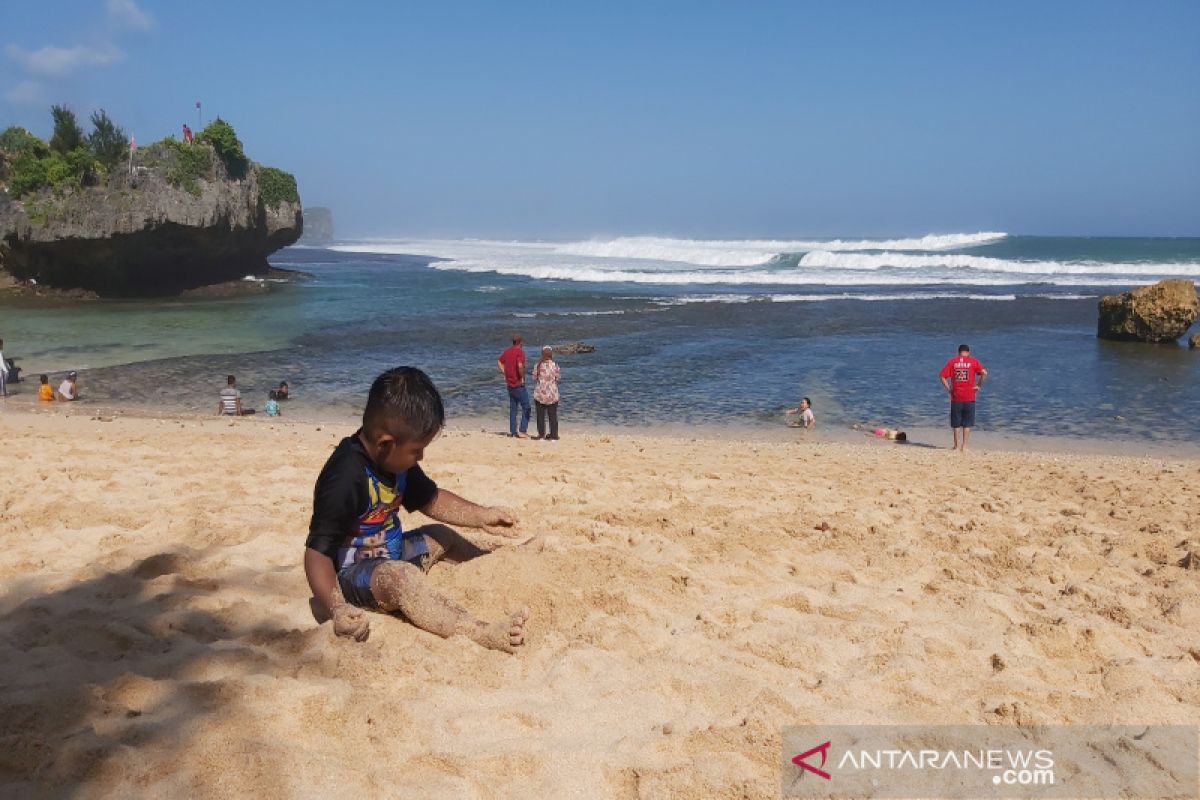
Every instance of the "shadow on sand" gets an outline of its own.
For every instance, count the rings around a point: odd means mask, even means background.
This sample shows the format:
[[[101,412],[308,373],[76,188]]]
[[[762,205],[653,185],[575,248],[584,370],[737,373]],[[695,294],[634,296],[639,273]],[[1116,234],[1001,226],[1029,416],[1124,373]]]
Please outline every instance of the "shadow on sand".
[[[265,618],[243,599],[264,582],[295,582],[294,569],[224,570],[218,583],[190,554],[162,552],[121,571],[107,572],[51,592],[37,591],[30,582],[10,582],[0,600],[0,787],[2,797],[119,796],[123,787],[141,786],[151,792],[171,754],[188,747],[196,728],[221,709],[236,705],[245,688],[232,679],[270,670],[285,660],[292,671],[319,657],[321,648],[309,646],[322,631],[237,623],[239,617]],[[183,781],[204,792],[205,779],[184,775]],[[239,718],[238,739],[253,735]],[[227,599],[231,585],[243,589]]]

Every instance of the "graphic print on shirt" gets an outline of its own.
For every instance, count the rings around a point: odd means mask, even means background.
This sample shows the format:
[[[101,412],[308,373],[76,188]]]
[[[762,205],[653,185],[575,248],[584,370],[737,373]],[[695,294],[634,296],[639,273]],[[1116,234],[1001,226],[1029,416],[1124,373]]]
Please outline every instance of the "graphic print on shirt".
[[[407,560],[426,554],[429,550],[422,534],[404,534],[399,515],[408,473],[397,475],[395,487],[387,486],[368,468],[363,468],[368,484],[369,508],[357,519],[357,533],[347,538],[337,554],[337,565],[339,569],[369,558],[385,558],[393,560]]]

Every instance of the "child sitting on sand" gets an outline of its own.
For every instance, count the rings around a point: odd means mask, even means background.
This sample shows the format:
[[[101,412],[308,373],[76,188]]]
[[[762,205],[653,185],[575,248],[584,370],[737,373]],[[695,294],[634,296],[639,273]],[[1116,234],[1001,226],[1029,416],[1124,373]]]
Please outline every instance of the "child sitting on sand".
[[[487,552],[444,525],[432,525],[405,532],[399,518],[400,506],[448,524],[474,527],[509,536],[516,520],[504,509],[478,505],[437,486],[419,466],[426,448],[444,427],[444,408],[439,392],[426,374],[415,367],[398,367],[381,374],[371,386],[360,430],[341,441],[316,479],[313,510],[304,558],[305,573],[314,596],[330,612],[335,634],[363,642],[370,632],[366,609],[401,613],[412,625],[444,637],[461,633],[487,648],[511,652],[523,644],[528,609],[493,623],[483,622],[429,586],[424,575],[438,560],[464,561]]]
[[[47,374],[41,374],[39,377],[39,382],[38,397],[39,401],[54,401],[55,397],[53,388],[49,385],[49,378]]]

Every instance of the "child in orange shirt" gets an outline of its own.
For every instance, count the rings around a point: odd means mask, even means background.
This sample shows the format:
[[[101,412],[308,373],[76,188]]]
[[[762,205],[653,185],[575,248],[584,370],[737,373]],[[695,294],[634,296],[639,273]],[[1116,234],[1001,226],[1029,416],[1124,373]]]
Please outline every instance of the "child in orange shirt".
[[[38,392],[39,401],[52,401],[55,399],[52,387],[49,384],[49,380],[48,375],[42,373],[39,377],[40,384]]]

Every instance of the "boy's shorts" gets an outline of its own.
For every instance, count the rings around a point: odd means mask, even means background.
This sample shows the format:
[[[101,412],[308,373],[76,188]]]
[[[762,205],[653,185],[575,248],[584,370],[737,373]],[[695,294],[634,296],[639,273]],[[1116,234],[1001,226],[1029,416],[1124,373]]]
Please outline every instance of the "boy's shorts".
[[[371,582],[374,571],[382,564],[392,560],[385,558],[369,558],[355,563],[340,570],[337,574],[338,583],[345,600],[353,605],[368,609],[377,609],[378,604],[371,590]],[[427,569],[428,555],[423,554],[408,561],[424,571]]]
[[[974,427],[975,421],[975,409],[976,403],[973,401],[952,401],[950,412],[950,426],[953,428],[970,428]]]

